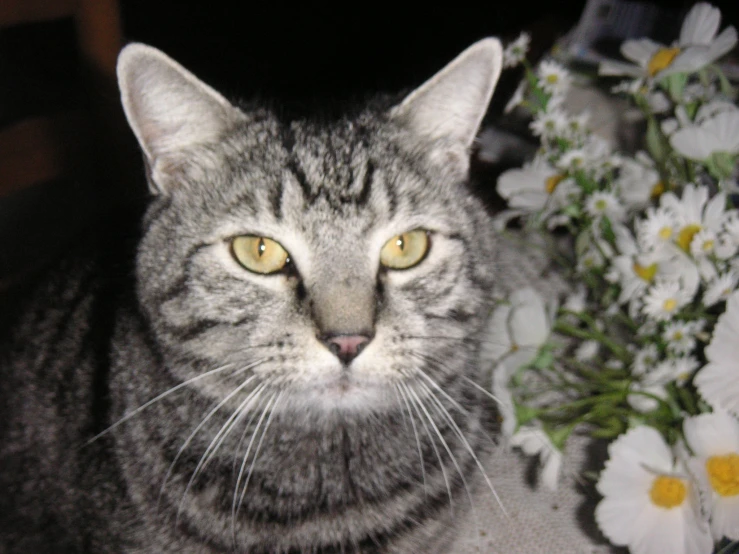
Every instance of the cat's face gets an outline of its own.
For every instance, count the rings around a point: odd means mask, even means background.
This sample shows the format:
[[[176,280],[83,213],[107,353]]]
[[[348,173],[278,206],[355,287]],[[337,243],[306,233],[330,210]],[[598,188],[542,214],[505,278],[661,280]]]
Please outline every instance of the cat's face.
[[[190,379],[207,370],[224,367],[218,378],[194,382],[205,394],[238,402],[259,385],[277,391],[280,407],[320,413],[381,411],[426,388],[442,386],[475,370],[493,287],[494,243],[484,209],[466,190],[467,154],[501,68],[499,46],[491,40],[474,45],[438,75],[389,112],[365,111],[356,117],[323,124],[308,121],[282,122],[265,110],[240,111],[158,51],[137,44],[122,53],[119,70],[126,113],[146,155],[152,189],[157,195],[149,212],[138,261],[138,290],[142,307],[172,369]]]

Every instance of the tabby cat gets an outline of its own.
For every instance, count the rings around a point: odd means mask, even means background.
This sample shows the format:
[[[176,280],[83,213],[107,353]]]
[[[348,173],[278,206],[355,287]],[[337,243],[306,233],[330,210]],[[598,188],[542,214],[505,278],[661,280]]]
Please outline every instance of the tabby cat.
[[[468,494],[490,485],[479,462],[491,440],[485,429],[483,381],[487,321],[501,277],[496,262],[498,245],[488,214],[467,186],[470,150],[501,70],[501,47],[496,39],[485,39],[471,46],[434,77],[394,106],[370,105],[352,117],[328,121],[306,119],[287,121],[265,108],[237,107],[161,52],[143,44],[130,44],[119,55],[118,73],[125,113],[143,152],[151,195],[130,269],[126,263],[128,243],[102,239],[98,257],[68,256],[40,283],[4,334],[0,364],[0,552],[183,553],[448,553],[453,521],[470,505]]]

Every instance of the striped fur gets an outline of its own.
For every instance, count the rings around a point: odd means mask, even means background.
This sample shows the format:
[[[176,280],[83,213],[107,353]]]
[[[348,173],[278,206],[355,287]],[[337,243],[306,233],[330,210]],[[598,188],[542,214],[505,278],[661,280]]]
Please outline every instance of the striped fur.
[[[486,325],[496,287],[496,243],[486,211],[466,187],[467,155],[499,71],[499,45],[490,39],[474,46],[396,108],[369,107],[355,116],[329,121],[284,121],[266,109],[238,109],[160,53],[135,44],[121,63],[124,106],[145,154],[153,197],[145,217],[131,276],[108,245],[103,261],[61,267],[15,324],[2,370],[11,391],[0,403],[0,453],[4,462],[0,482],[12,491],[0,498],[0,552],[110,552],[387,553],[446,552],[452,520],[469,509],[469,495],[483,484],[476,455],[484,452],[483,401],[474,383],[479,382]],[[229,239],[242,234],[264,235],[280,242],[290,254],[291,271],[269,276],[252,274],[239,266],[229,252]],[[379,267],[379,249],[394,235],[415,229],[428,230],[432,247],[417,267],[397,272]],[[328,330],[341,332],[369,317],[372,341],[347,368],[316,337]],[[437,107],[442,97],[451,107]]]

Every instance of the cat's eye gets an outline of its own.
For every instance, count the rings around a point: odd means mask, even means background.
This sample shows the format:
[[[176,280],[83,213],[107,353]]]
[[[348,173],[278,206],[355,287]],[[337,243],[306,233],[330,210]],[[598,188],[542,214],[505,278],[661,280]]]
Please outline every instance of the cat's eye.
[[[270,238],[252,235],[243,235],[232,239],[231,247],[234,258],[244,267],[250,271],[260,274],[270,274],[278,272],[284,269],[289,262],[289,256],[286,250],[278,243]]]
[[[383,266],[390,269],[408,269],[420,263],[425,257],[429,249],[429,240],[428,233],[424,230],[415,230],[397,235],[390,239],[382,248],[380,254],[380,261]]]

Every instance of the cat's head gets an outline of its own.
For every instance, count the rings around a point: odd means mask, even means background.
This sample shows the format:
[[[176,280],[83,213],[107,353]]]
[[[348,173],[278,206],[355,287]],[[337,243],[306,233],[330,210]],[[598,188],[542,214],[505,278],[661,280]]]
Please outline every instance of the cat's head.
[[[209,369],[227,367],[220,380],[193,382],[209,395],[225,396],[253,376],[244,392],[260,384],[280,393],[280,405],[320,412],[382,410],[408,395],[454,382],[476,370],[485,322],[491,306],[495,244],[488,216],[466,185],[470,150],[501,70],[501,47],[496,39],[485,39],[471,46],[434,77],[390,109],[369,108],[352,117],[324,123],[308,120],[282,121],[267,109],[240,109],[155,48],[135,43],[125,48],[119,59],[118,72],[125,112],[144,153],[153,200],[147,216],[137,264],[138,294],[142,309],[169,367],[186,379]]]

